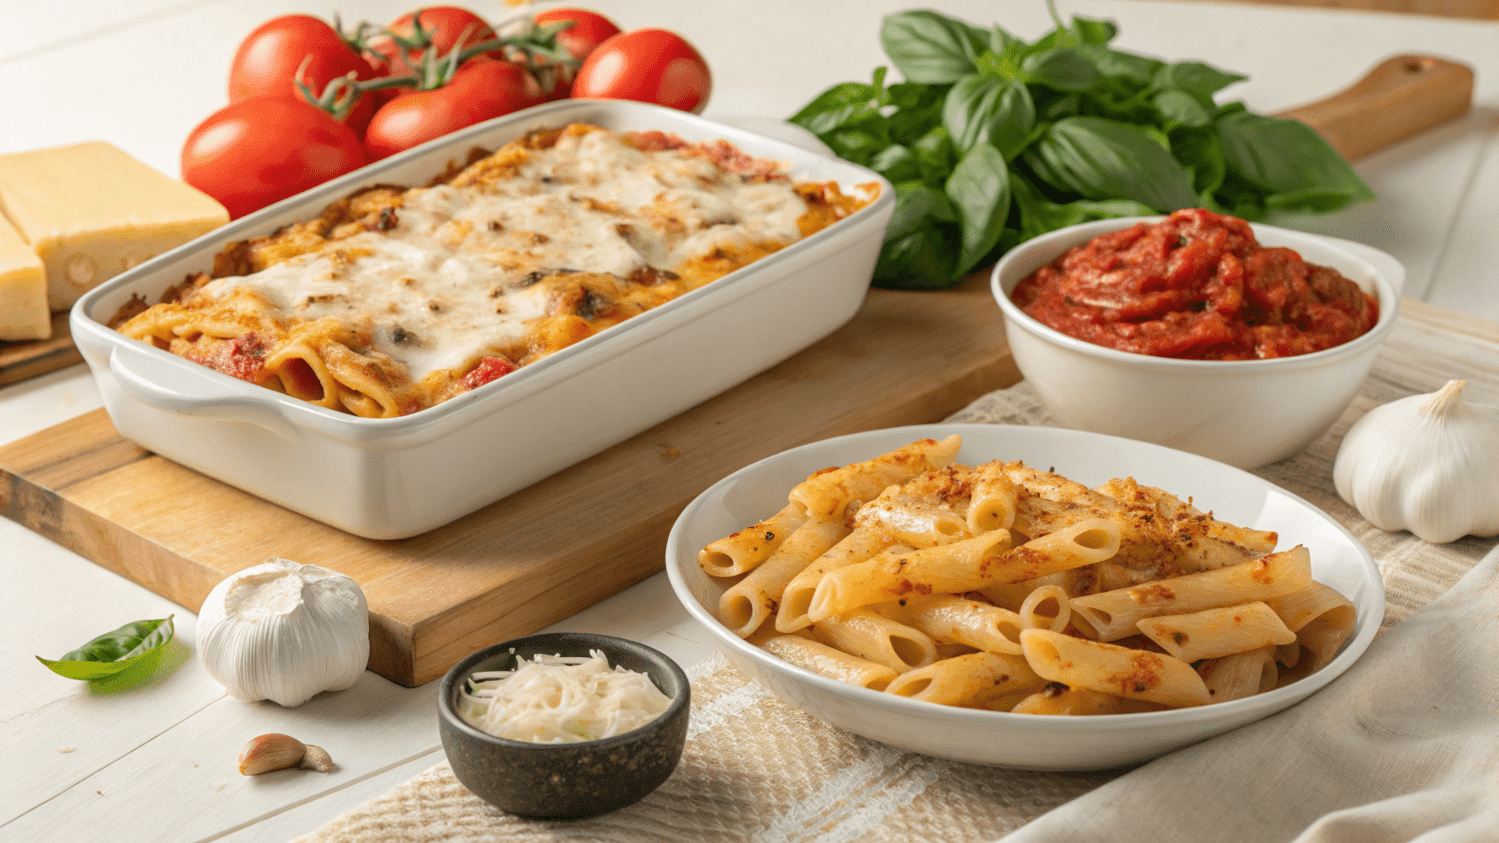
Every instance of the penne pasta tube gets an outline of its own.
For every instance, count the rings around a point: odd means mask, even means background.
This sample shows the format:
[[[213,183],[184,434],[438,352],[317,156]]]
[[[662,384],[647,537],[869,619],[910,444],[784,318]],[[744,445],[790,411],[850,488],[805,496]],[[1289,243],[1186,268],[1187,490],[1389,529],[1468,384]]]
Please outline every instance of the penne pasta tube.
[[[1353,631],[1354,610],[1350,602],[1347,606],[1337,605],[1322,613],[1313,616],[1296,631],[1296,639],[1294,643],[1277,648],[1276,658],[1288,669],[1281,675],[1281,684],[1286,684],[1304,677],[1324,666],[1331,661]]]
[[[885,665],[900,673],[928,665],[937,660],[935,643],[931,637],[922,631],[868,609],[860,609],[816,623],[812,628],[812,634],[820,641],[855,656]]]
[[[1278,680],[1278,669],[1275,661],[1273,647],[1264,647],[1259,649],[1207,660],[1198,665],[1197,669],[1214,702],[1223,702],[1255,695],[1275,688]]]
[[[868,560],[828,572],[817,584],[807,612],[813,623],[860,607],[897,600],[910,594],[961,593],[975,589],[985,583],[985,573],[993,560],[1009,546],[1010,538],[1008,531],[997,531],[966,540],[930,548],[912,550],[903,546],[889,549]]]
[[[955,512],[933,508],[915,507],[899,502],[894,495],[882,493],[878,498],[860,507],[856,520],[862,525],[891,534],[901,543],[918,548],[950,543],[972,537],[967,520]],[[899,491],[901,487],[892,485],[887,491]]]
[[[1066,716],[1090,716],[1158,710],[1163,708],[1158,704],[1128,698],[1084,688],[1069,688],[1059,683],[1049,683],[1039,691],[1031,693],[1022,699],[1010,710],[1014,713]]]
[[[698,561],[703,570],[711,576],[726,577],[747,573],[770,557],[772,553],[782,545],[787,537],[806,520],[800,507],[789,504],[776,514],[747,528],[710,543],[698,552]]]
[[[1298,631],[1318,617],[1330,618],[1335,624],[1351,628],[1355,619],[1355,611],[1352,602],[1330,586],[1314,581],[1304,589],[1265,601],[1291,631]]]
[[[884,604],[880,608],[892,617],[926,633],[937,641],[962,644],[982,651],[1013,655],[1020,655],[1019,633],[1023,627],[1019,617],[1015,612],[985,603],[952,595],[913,595],[896,603]]]
[[[985,581],[978,588],[1006,583],[1021,582],[1105,561],[1117,553],[1120,546],[1120,531],[1118,525],[1106,519],[1089,518],[1026,542],[1000,555],[998,559],[992,560],[985,573]]]
[[[1039,688],[1044,682],[1020,656],[981,652],[947,659],[901,674],[886,687],[886,693],[947,705],[970,707],[980,707],[986,702],[1025,688]]]
[[[762,649],[774,656],[794,665],[832,679],[879,691],[884,690],[897,675],[893,669],[849,654],[812,639],[798,635],[778,635],[770,638],[760,645]]]
[[[775,616],[775,627],[784,634],[808,627],[812,622],[807,613],[817,586],[824,575],[831,571],[867,560],[893,546],[894,538],[883,532],[865,527],[856,527],[852,532],[794,576],[783,589]]]
[[[1017,511],[1019,492],[1016,485],[1003,470],[1002,464],[994,461],[978,467],[977,476],[973,483],[970,505],[966,517],[970,532],[975,534],[1000,529],[1009,529],[1013,527]]]
[[[1223,607],[1182,615],[1167,615],[1142,619],[1137,624],[1139,630],[1172,656],[1188,662],[1221,657],[1243,652],[1292,643],[1298,638],[1264,602],[1254,601],[1239,605]]]
[[[1023,602],[1018,614],[1021,623],[1027,628],[1042,628],[1060,632],[1067,628],[1071,616],[1070,599],[1061,585],[1047,584],[1034,589]]]
[[[841,521],[814,519],[800,525],[772,555],[721,595],[719,606],[720,620],[742,637],[746,637],[775,613],[777,601],[791,579],[842,538],[846,529]]]
[[[1020,634],[1024,657],[1035,672],[1046,680],[1134,699],[1140,699],[1175,707],[1196,706],[1211,702],[1206,686],[1189,664],[1170,656],[1142,650],[1135,650],[1040,629],[1027,629]]]
[[[1311,581],[1310,558],[1304,546],[1227,567],[1169,578],[1130,587],[1072,598],[1073,625],[1088,637],[1103,641],[1110,641],[1136,633],[1140,619],[1171,614],[1184,614],[1255,600],[1261,601],[1305,588]]]
[[[961,436],[953,435],[941,441],[923,439],[863,462],[824,470],[812,475],[791,490],[788,500],[802,506],[811,517],[838,515],[851,501],[870,502],[890,485],[903,483],[923,473],[945,467],[953,462],[961,446]]]

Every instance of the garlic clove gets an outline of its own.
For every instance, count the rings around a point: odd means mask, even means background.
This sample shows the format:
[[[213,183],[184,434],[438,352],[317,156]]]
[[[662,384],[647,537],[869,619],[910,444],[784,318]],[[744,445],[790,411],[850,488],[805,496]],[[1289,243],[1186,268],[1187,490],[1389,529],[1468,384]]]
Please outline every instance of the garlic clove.
[[[311,745],[306,745],[306,753],[299,766],[303,768],[312,769],[322,773],[330,772],[334,767],[331,757],[328,752],[319,746]]]
[[[225,578],[210,592],[199,612],[198,635],[201,658],[207,672],[235,698],[247,700],[271,700],[287,707],[298,706],[325,690],[341,690],[354,684],[365,671],[369,655],[369,624],[366,598],[352,578],[327,569],[283,559],[273,559]]]
[[[300,741],[288,735],[277,733],[271,733],[258,736],[250,740],[242,749],[238,758],[239,771],[244,775],[251,776],[296,766],[301,763],[307,752],[307,746]]]
[[[270,733],[255,737],[242,748],[238,758],[239,770],[243,775],[251,776],[282,769],[297,767],[330,773],[334,766],[330,755],[326,750],[318,746],[306,744],[291,736],[279,733]]]

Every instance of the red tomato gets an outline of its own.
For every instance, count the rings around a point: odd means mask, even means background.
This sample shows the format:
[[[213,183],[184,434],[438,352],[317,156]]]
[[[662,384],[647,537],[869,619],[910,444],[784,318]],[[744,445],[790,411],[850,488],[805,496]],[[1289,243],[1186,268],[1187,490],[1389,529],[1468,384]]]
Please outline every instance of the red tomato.
[[[409,39],[415,37],[418,18],[424,32],[430,36],[430,46],[402,51],[392,38],[382,35],[371,39],[368,46],[388,68],[387,76],[408,75],[427,49],[435,47],[439,55],[447,55],[461,41],[465,47],[496,37],[494,31],[482,17],[465,8],[453,6],[434,6],[417,9],[398,18],[386,28],[399,37]]]
[[[574,8],[557,8],[538,13],[534,18],[536,23],[542,26],[570,21],[573,25],[557,34],[557,43],[567,49],[576,59],[583,60],[601,43],[621,31],[614,23],[604,16],[591,11]]]
[[[218,200],[234,219],[363,166],[367,161],[359,137],[351,128],[300,98],[276,95],[247,98],[229,105],[212,114],[192,131],[183,146],[181,166],[184,180]]]
[[[406,92],[377,110],[366,133],[365,146],[369,160],[374,161],[471,125],[543,102],[544,95],[538,82],[527,70],[516,64],[479,57],[471,60],[459,68],[450,83],[432,90]]]
[[[470,390],[478,388],[516,370],[516,366],[504,357],[485,356],[474,368],[464,375],[460,382],[463,387]]]
[[[241,42],[232,60],[229,75],[229,102],[234,103],[251,97],[271,95],[300,96],[296,85],[298,69],[305,60],[308,65],[300,78],[317,96],[321,96],[330,80],[351,73],[358,79],[370,79],[379,75],[374,67],[344,41],[332,26],[318,18],[307,15],[294,14],[273,18],[255,29]],[[362,97],[344,119],[357,133],[364,130],[377,105],[372,97]]]
[[[572,95],[577,98],[594,99],[623,99],[655,103],[685,111],[701,112],[711,91],[711,76],[707,63],[689,43],[674,33],[659,29],[640,29],[610,37],[597,47],[582,64],[573,83]]]
[[[601,43],[622,31],[608,18],[591,11],[574,8],[557,8],[536,14],[533,21],[542,26],[567,22],[573,24],[557,34],[557,43],[579,61],[584,60]],[[570,96],[575,69],[570,68],[559,68],[550,98],[554,100]]]

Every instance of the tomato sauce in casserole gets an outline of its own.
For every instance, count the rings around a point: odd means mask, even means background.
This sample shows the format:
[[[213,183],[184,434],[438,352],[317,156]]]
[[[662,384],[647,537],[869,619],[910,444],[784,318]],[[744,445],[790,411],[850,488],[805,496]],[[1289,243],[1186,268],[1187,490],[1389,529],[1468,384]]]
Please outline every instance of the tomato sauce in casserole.
[[[1202,209],[1184,209],[1155,224],[1143,223],[1099,236],[1071,250],[1023,280],[1012,293],[1012,300],[1031,317],[1074,338],[1118,350],[1163,357],[1211,360],[1241,360],[1275,358],[1305,354],[1341,345],[1369,331],[1378,319],[1379,307],[1375,299],[1333,268],[1307,263],[1291,248],[1261,246],[1246,221]]]

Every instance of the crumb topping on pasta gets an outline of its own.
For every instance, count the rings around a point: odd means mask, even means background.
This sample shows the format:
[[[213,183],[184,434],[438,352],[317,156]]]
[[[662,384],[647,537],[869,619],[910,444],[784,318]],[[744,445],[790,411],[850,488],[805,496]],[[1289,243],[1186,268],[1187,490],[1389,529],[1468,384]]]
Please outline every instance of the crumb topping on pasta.
[[[748,641],[803,669],[875,690],[943,704],[1031,714],[1086,715],[1132,713],[1220,702],[1262,692],[1296,680],[1326,664],[1351,633],[1355,619],[1351,601],[1313,579],[1306,547],[1277,550],[1278,533],[1228,524],[1167,491],[1119,477],[1094,488],[1014,460],[967,465],[954,462],[962,441],[955,435],[940,442],[928,438],[861,463],[818,471],[788,492],[787,507],[759,524],[709,544],[698,555],[703,569],[724,582],[719,618]]]

